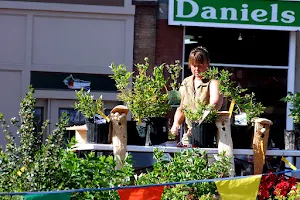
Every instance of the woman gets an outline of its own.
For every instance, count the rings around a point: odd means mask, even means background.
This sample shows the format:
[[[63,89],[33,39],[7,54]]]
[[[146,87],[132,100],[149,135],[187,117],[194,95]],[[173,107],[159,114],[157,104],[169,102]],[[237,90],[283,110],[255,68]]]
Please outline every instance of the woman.
[[[222,106],[223,98],[220,94],[219,89],[219,82],[216,80],[205,80],[201,77],[201,73],[205,72],[209,68],[210,62],[209,53],[206,48],[202,47],[197,47],[190,52],[189,59],[188,63],[192,73],[192,75],[184,79],[182,83],[180,88],[181,98],[181,102],[180,106],[176,111],[174,117],[174,121],[171,130],[172,134],[177,135],[181,124],[185,118],[183,111],[183,106],[191,109],[195,108],[198,101],[207,104],[213,105],[215,109],[219,110]],[[188,145],[188,135],[190,139],[191,134],[191,130],[192,126],[190,121],[186,119],[187,129],[184,134],[182,141],[184,145]]]

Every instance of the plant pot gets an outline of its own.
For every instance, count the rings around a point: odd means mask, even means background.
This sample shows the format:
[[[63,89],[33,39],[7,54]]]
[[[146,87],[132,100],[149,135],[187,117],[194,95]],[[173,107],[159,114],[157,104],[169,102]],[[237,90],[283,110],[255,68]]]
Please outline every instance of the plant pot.
[[[296,123],[298,124],[294,124],[295,136],[295,141],[296,145],[295,146],[296,150],[300,150],[300,123]]]
[[[107,144],[108,142],[109,124],[110,123],[102,124],[97,124],[92,121],[94,120],[86,120],[87,132],[87,143],[98,144]]]
[[[214,123],[203,123],[199,125],[198,123],[193,123],[192,126],[192,145],[193,147],[208,148],[213,148],[214,146],[214,140],[216,136],[217,130],[216,124]]]
[[[136,145],[141,146],[145,145],[145,137],[141,137],[138,132],[136,127],[137,123],[136,121],[127,121],[127,145]]]
[[[231,125],[231,133],[233,145],[234,150],[235,149],[252,149],[253,138],[254,134],[254,126],[248,125],[249,126],[245,126]]]
[[[150,136],[151,144],[154,145],[158,145],[164,143],[168,141],[168,118],[166,117],[151,117],[146,119],[146,123],[147,129],[149,125],[150,127]]]

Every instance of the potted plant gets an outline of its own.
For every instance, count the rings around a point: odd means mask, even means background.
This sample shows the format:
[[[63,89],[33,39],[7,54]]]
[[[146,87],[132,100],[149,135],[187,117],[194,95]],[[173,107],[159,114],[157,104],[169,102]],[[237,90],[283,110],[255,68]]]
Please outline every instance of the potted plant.
[[[87,133],[87,143],[106,143],[108,142],[108,138],[109,124],[97,114],[104,113],[104,107],[102,99],[102,95],[96,100],[95,101],[93,95],[90,94],[90,90],[85,91],[82,87],[82,89],[78,91],[76,91],[77,102],[74,103],[74,105],[75,109],[81,112],[85,118],[86,119]]]
[[[220,92],[226,100],[230,102],[234,101],[236,110],[235,108],[233,111],[235,115],[234,118],[234,122],[231,127],[233,144],[233,148],[252,148],[252,142],[253,138],[254,128],[252,123],[254,119],[259,117],[263,113],[265,108],[261,102],[257,102],[254,93],[248,94],[246,89],[239,86],[233,81],[231,79],[232,74],[227,70],[220,70],[216,67],[212,67],[202,74],[204,78],[213,79],[219,80],[220,84]],[[243,123],[239,122],[243,121]]]
[[[172,90],[168,91],[168,97],[169,101],[168,103],[172,106],[178,107],[180,105],[181,99],[181,95],[179,91],[178,92],[180,85],[178,82],[182,68],[178,59],[177,61],[176,59],[175,64],[166,65],[166,68],[168,72],[170,75],[170,79],[171,81],[169,85],[170,85],[171,89]]]
[[[300,149],[300,136],[299,138],[300,132],[300,92],[294,93],[288,92],[286,97],[284,97],[280,100],[291,104],[290,109],[289,107],[290,112],[289,117],[291,117],[293,119],[295,134],[296,132],[295,136],[296,148],[299,149]]]
[[[194,109],[189,108],[184,106],[183,111],[185,116],[192,124],[192,145],[195,147],[206,148],[210,148],[214,147],[214,140],[216,136],[217,130],[216,124],[215,124],[217,117],[218,117],[217,112],[211,105],[207,105],[203,103],[199,102],[196,108]],[[203,121],[203,119],[205,112],[209,112],[207,116],[206,115]]]
[[[133,72],[128,71],[125,65],[121,64],[117,66],[112,63],[110,67],[112,69],[113,75],[110,77],[115,80],[116,86],[119,92],[118,99],[124,102],[131,112],[134,120],[138,122],[138,125],[142,125],[142,121],[145,125],[145,127],[138,127],[142,137],[146,135],[145,132],[150,132],[151,142],[153,145],[162,143],[168,141],[168,120],[165,116],[170,107],[168,103],[168,95],[165,90],[165,85],[167,84],[167,80],[164,76],[164,64],[154,67],[153,72],[150,74],[148,58],[145,58],[145,63],[141,64],[135,64],[138,71],[136,76],[133,76]],[[131,83],[131,77],[132,79],[132,86]]]

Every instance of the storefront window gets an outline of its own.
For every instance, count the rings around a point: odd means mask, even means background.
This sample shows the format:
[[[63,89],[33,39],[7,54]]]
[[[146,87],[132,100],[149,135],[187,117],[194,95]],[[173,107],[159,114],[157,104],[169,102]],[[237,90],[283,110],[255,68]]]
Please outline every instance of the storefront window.
[[[35,111],[34,120],[34,124],[36,132],[36,134],[37,134],[42,131],[41,127],[42,127],[44,120],[44,108],[42,107],[37,107],[33,110]]]
[[[211,28],[195,27],[186,27],[185,36],[185,62],[187,62],[189,53],[193,48],[200,45],[206,47],[210,53],[211,63],[233,64],[256,65],[281,66],[288,66],[289,38],[289,31],[272,31],[262,30],[240,29]]]
[[[26,0],[26,2],[38,2],[55,3],[59,3],[74,4],[78,4],[93,5],[110,6],[124,6],[124,0]],[[9,0],[12,1],[23,1],[21,0]]]
[[[78,111],[73,109],[74,108],[59,108],[59,117],[61,117],[63,113],[65,113],[70,117],[69,122],[69,124],[67,125],[72,126],[77,125],[81,125],[85,124],[85,119],[82,113]]]

